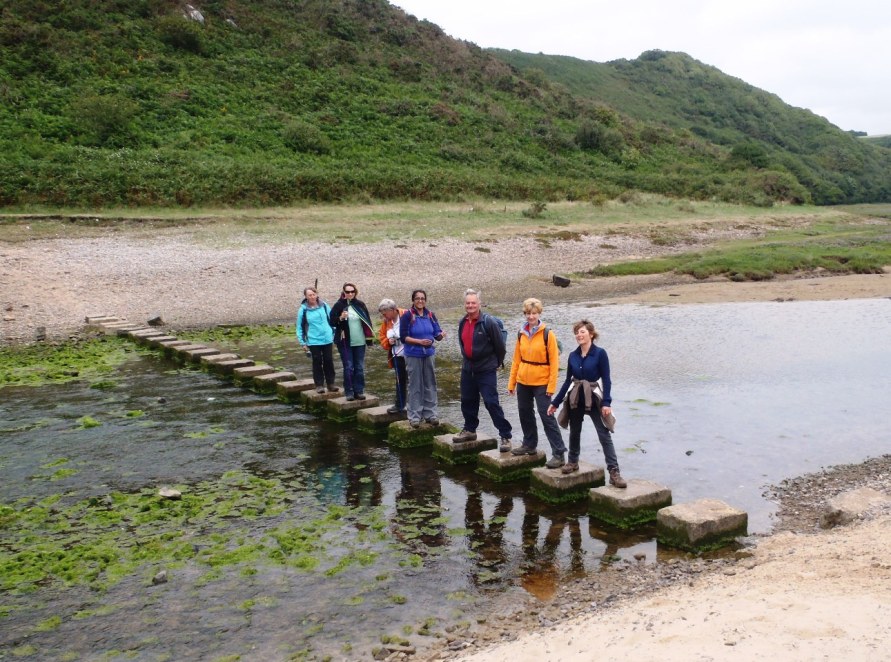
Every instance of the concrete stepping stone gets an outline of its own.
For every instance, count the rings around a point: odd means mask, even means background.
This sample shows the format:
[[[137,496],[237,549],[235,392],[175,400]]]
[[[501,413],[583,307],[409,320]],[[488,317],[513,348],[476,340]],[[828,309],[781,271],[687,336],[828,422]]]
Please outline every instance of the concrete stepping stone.
[[[173,340],[171,341],[158,342],[159,348],[166,357],[171,358],[175,357],[177,348],[190,346],[194,344],[190,341],[182,340]]]
[[[719,548],[731,543],[738,537],[747,535],[747,513],[716,499],[701,499],[693,502],[669,506],[658,511],[657,516],[657,541],[661,544],[695,552],[707,551]]]
[[[453,435],[458,433],[458,429],[451,425],[442,422],[437,426],[432,426],[427,423],[421,423],[420,428],[412,428],[408,420],[401,420],[390,424],[387,430],[387,441],[390,445],[401,448],[405,448],[425,446],[432,444],[435,436],[448,433]]]
[[[479,453],[498,448],[498,441],[495,437],[478,433],[476,441],[452,442],[454,434],[440,435],[434,437],[432,455],[437,458],[449,464],[455,465],[460,464],[476,464],[479,460]]]
[[[388,413],[389,405],[384,405],[375,407],[360,409],[356,414],[357,427],[364,432],[375,433],[386,431],[390,424],[397,421],[405,420],[407,415],[404,411],[393,414]]]
[[[115,316],[100,314],[93,314],[85,316],[85,323],[88,325],[97,325],[101,324],[121,321],[121,318]]]
[[[331,399],[326,402],[327,419],[342,422],[355,420],[358,410],[377,407],[380,405],[380,397],[367,393],[364,400],[357,400],[347,401],[346,397],[341,394],[341,397]]]
[[[535,455],[514,455],[510,452],[503,453],[496,449],[480,453],[476,472],[497,482],[506,482],[528,478],[534,468],[544,465],[546,461],[546,454],[541,450]]]
[[[218,354],[214,354],[202,356],[200,358],[200,363],[203,368],[208,369],[214,364],[218,364],[227,361],[237,360],[241,358],[240,356],[234,353],[220,353]]]
[[[192,352],[196,350],[201,350],[208,349],[208,346],[200,343],[190,343],[192,344],[179,346],[175,347],[172,352],[172,356],[176,359],[185,362],[190,362],[192,357]],[[218,349],[215,353],[220,353]]]
[[[343,391],[339,390],[335,392],[326,391],[322,393],[317,393],[314,389],[310,389],[299,392],[299,401],[301,405],[312,411],[321,413],[327,411],[327,401],[335,398],[343,397]]]
[[[296,380],[296,374],[288,371],[279,371],[254,377],[253,387],[260,393],[266,394],[275,393],[278,382],[291,381]]]
[[[201,358],[208,356],[218,355],[222,353],[222,351],[218,349],[210,347],[204,347],[197,349],[189,349],[183,348],[179,350],[179,355],[184,361],[194,363],[200,363]]]
[[[168,341],[175,341],[178,339],[174,336],[166,335],[161,335],[159,336],[154,336],[143,339],[146,345],[151,348],[157,349],[161,348],[161,343]]]
[[[160,330],[143,327],[138,328],[127,332],[126,335],[137,341],[143,339],[167,335],[166,332]]]
[[[254,379],[260,376],[270,374],[276,372],[275,368],[264,364],[262,365],[253,365],[245,367],[238,367],[233,370],[232,374],[234,381],[237,385],[249,386],[253,385]]]
[[[591,488],[604,485],[605,473],[603,468],[579,460],[579,470],[570,474],[563,474],[560,468],[556,469],[550,469],[540,466],[532,469],[530,473],[530,492],[544,501],[555,504],[576,502],[588,498]],[[539,455],[545,457],[543,451],[539,451]]]
[[[233,376],[235,370],[254,366],[255,362],[251,359],[239,358],[226,360],[206,364],[211,372],[224,376]]]
[[[294,379],[277,382],[275,389],[278,398],[285,402],[295,402],[299,401],[299,396],[301,392],[315,388],[315,384],[311,378],[305,379]]]
[[[593,517],[621,528],[628,529],[640,524],[656,521],[658,511],[671,505],[672,501],[671,489],[650,481],[639,479],[627,479],[627,488],[617,488],[607,484],[589,491],[589,514]]]

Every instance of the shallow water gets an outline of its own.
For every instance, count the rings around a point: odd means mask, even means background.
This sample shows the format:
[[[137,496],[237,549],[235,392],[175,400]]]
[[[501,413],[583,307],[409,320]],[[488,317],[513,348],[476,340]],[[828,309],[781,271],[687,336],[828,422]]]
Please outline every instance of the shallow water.
[[[625,534],[588,518],[583,505],[555,508],[524,495],[523,484],[495,485],[465,468],[446,467],[429,458],[429,449],[393,450],[383,441],[174,364],[153,355],[132,360],[115,375],[116,387],[100,392],[84,384],[4,390],[0,402],[0,503],[21,505],[61,494],[60,506],[174,483],[185,492],[252,492],[243,475],[273,480],[287,508],[271,516],[229,516],[187,522],[196,555],[183,563],[152,562],[106,589],[52,582],[29,594],[0,593],[0,649],[29,653],[33,659],[59,659],[68,652],[87,658],[119,654],[135,659],[202,658],[239,654],[251,659],[284,659],[292,655],[362,658],[382,634],[401,635],[423,645],[425,624],[435,631],[484,611],[491,595],[522,590],[548,600],[567,579],[599,570],[602,564],[643,551],[650,562],[673,555],[655,544],[652,527]],[[891,379],[891,307],[888,300],[665,306],[550,306],[545,315],[571,350],[571,322],[585,315],[594,321],[612,361],[617,448],[624,475],[655,480],[672,488],[675,503],[706,497],[718,498],[750,512],[750,532],[768,531],[773,505],[761,497],[766,485],[829,465],[856,461],[888,452],[891,427],[884,412]],[[292,526],[308,526],[318,540],[316,568],[297,567],[270,554],[273,533]],[[454,339],[442,346],[438,363],[442,418],[460,426]],[[236,345],[238,352],[308,374],[306,361],[288,339]],[[266,546],[258,558],[215,565],[202,556],[220,545],[241,548],[253,540]],[[393,391],[381,352],[369,352],[369,390],[387,396]],[[592,428],[583,431],[583,460],[602,460]],[[152,587],[151,575],[169,566],[170,582]],[[91,415],[103,425],[82,430],[76,421]],[[514,401],[503,395],[510,420],[517,421]],[[512,328],[520,317],[497,310]],[[62,618],[54,627],[34,628],[55,616]],[[482,430],[494,432],[484,414]],[[0,542],[12,536],[0,528]]]

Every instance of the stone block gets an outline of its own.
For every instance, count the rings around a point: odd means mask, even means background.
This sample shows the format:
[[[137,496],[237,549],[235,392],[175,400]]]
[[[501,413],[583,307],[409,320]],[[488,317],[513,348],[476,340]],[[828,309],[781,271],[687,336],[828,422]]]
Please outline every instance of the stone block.
[[[181,340],[173,340],[159,343],[158,342],[159,348],[164,355],[169,358],[174,358],[176,355],[176,350],[181,347],[185,347],[195,345],[191,341]]]
[[[254,366],[255,364],[253,360],[242,358],[235,359],[227,360],[206,364],[211,372],[224,376],[233,376],[235,370]]]
[[[314,380],[310,379],[299,379],[281,381],[276,384],[276,393],[278,398],[286,402],[294,402],[298,400],[300,392],[311,390],[315,388]]]
[[[460,442],[453,442],[454,433],[449,434],[435,436],[433,440],[433,456],[449,464],[476,464],[479,460],[479,453],[498,448],[498,438],[478,433],[476,441]]]
[[[358,410],[377,407],[381,404],[379,397],[366,393],[366,398],[363,400],[356,399],[348,402],[345,396],[328,400],[326,405],[327,417],[331,420],[342,422],[355,420]]]
[[[161,336],[166,336],[165,332],[155,329],[151,329],[143,327],[140,327],[127,332],[127,335],[133,339],[138,341],[144,339]]]
[[[546,461],[546,454],[540,450],[536,455],[524,455],[516,456],[509,452],[503,453],[496,449],[480,452],[477,469],[477,473],[498,482],[506,482],[528,478],[534,468],[544,465]]]
[[[591,488],[603,485],[605,472],[603,468],[579,460],[579,470],[570,474],[563,474],[560,469],[551,469],[541,466],[532,469],[530,473],[530,492],[544,501],[557,504],[574,502],[588,498]],[[543,452],[539,450],[539,455],[544,456]]]
[[[161,335],[159,336],[154,336],[146,338],[141,341],[149,347],[155,349],[161,348],[161,343],[168,341],[175,341],[178,339],[176,337],[168,335]]]
[[[703,499],[692,502],[670,506],[657,511],[657,541],[661,544],[695,552],[706,551],[719,548],[733,542],[736,537],[747,535],[747,513],[732,507],[718,499]]]
[[[293,372],[285,371],[279,371],[263,375],[260,375],[254,378],[253,386],[257,392],[265,394],[275,393],[278,382],[291,381],[297,378]]]
[[[208,347],[196,349],[191,350],[184,348],[179,351],[179,355],[184,361],[194,363],[200,363],[201,358],[208,356],[218,355],[222,353],[219,349]]]
[[[208,346],[198,343],[191,343],[191,344],[174,347],[172,353],[173,358],[186,363],[191,362],[192,358],[192,353],[196,350],[201,350],[208,349]],[[217,349],[215,353],[220,353]]]
[[[311,411],[324,412],[327,408],[327,401],[336,398],[343,397],[343,391],[318,393],[312,389],[299,392],[299,403]]]
[[[370,408],[362,409],[356,412],[356,417],[357,427],[364,432],[374,433],[378,433],[386,431],[390,424],[397,421],[405,420],[407,415],[404,411],[393,414],[388,413],[389,405],[384,405]]]
[[[650,481],[638,479],[629,479],[627,488],[618,488],[608,485],[591,489],[589,493],[589,513],[593,517],[621,528],[629,528],[656,520],[658,511],[671,505],[672,501],[671,489]]]
[[[201,356],[199,361],[202,367],[209,370],[214,364],[218,364],[227,361],[239,360],[241,357],[234,353],[220,353],[209,355]]]
[[[408,420],[402,420],[389,424],[387,442],[393,446],[403,448],[426,446],[432,444],[435,436],[443,434],[456,434],[459,430],[451,425],[442,422],[436,427],[423,422],[418,428],[412,428]]]
[[[252,386],[256,377],[272,373],[277,371],[272,367],[264,364],[265,365],[253,365],[245,367],[237,367],[232,372],[233,380],[237,385]]]
[[[120,321],[120,318],[115,316],[100,314],[96,314],[92,315],[87,315],[85,318],[85,323],[88,325],[96,325],[108,322],[115,322]]]

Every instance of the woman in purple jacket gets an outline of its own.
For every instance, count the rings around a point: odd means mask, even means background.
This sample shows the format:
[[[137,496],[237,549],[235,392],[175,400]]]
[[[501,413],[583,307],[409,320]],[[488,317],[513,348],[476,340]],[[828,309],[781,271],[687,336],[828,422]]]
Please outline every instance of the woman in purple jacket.
[[[434,426],[439,424],[437,411],[438,401],[434,356],[435,352],[434,341],[441,341],[445,336],[434,313],[426,308],[427,295],[424,290],[418,289],[412,293],[412,306],[400,317],[400,338],[404,345],[404,354],[408,379],[407,415],[412,428],[418,428],[423,421]]]

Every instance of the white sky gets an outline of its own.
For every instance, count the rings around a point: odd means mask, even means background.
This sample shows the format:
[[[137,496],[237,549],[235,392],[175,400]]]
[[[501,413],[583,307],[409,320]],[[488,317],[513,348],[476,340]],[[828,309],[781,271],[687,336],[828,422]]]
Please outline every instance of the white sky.
[[[597,62],[635,58],[647,50],[679,51],[763,90],[776,94],[788,104],[809,109],[845,130],[865,131],[871,135],[891,134],[891,0],[414,0],[390,0],[406,12],[439,25],[450,36],[483,46],[569,56]]]

